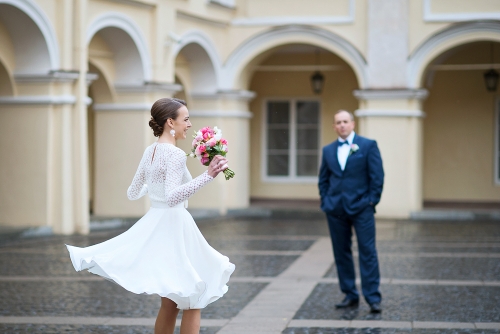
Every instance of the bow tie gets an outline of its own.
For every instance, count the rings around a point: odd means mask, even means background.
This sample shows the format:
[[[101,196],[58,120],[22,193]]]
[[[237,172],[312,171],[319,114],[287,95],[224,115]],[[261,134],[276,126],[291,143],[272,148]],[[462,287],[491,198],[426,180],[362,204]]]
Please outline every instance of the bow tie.
[[[344,142],[338,141],[338,145],[341,146],[345,144],[349,145],[348,141],[342,141]]]

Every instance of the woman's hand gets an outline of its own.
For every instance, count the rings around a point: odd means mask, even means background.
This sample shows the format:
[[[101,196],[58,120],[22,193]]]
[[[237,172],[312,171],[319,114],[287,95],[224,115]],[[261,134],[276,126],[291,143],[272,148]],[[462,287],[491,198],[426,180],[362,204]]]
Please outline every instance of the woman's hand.
[[[208,174],[214,178],[221,172],[228,168],[227,162],[228,162],[226,158],[220,155],[216,155],[211,162],[208,167]]]

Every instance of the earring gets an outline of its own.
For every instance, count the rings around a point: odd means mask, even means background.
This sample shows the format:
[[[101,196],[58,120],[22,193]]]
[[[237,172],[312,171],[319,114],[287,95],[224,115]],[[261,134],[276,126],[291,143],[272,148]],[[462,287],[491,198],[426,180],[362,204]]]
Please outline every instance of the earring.
[[[174,138],[175,136],[175,131],[176,130],[172,129],[171,128],[170,133]]]

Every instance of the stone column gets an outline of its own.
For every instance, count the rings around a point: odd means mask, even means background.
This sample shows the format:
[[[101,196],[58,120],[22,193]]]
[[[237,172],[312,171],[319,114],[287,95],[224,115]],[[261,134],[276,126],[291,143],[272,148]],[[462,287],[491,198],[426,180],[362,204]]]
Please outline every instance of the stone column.
[[[22,227],[31,226],[51,228],[55,234],[70,234],[76,232],[75,200],[78,189],[75,159],[80,153],[75,145],[75,130],[78,126],[74,113],[75,104],[78,98],[72,93],[79,73],[68,71],[57,71],[44,75],[17,75],[15,78],[18,95],[10,97],[0,97],[0,140],[2,144],[0,150],[0,169],[4,172],[1,178],[2,188],[0,192],[0,203],[4,203],[5,207],[0,204],[0,220],[3,224]]]
[[[222,130],[224,138],[228,140],[229,146],[228,158],[230,167],[236,174],[234,178],[226,181],[222,173],[216,180],[199,191],[190,201],[190,208],[218,208],[221,214],[226,214],[227,210],[249,207],[250,158],[251,160],[249,124],[250,113],[248,103],[255,95],[252,91],[237,91],[221,91],[214,94],[206,93],[191,93],[189,97],[189,103],[188,107],[193,125],[193,132],[204,126],[217,126]],[[201,165],[197,159],[188,158],[188,166],[194,178],[207,168]],[[188,153],[193,138],[189,137],[184,143],[178,145]]]
[[[389,217],[398,217],[407,218],[412,211],[422,210],[422,118],[424,114],[421,110],[421,101],[428,95],[426,90],[373,90],[371,91],[355,91],[355,95],[360,101],[360,108],[355,113],[359,120],[359,131],[361,135],[377,140],[383,161],[385,173],[385,183],[381,202],[377,209],[379,215]]]
[[[379,216],[409,218],[410,212],[422,209],[422,118],[424,114],[421,110],[421,102],[427,95],[426,90],[411,90],[406,87],[406,70],[408,53],[409,25],[409,1],[371,0],[368,4],[368,45],[367,52],[368,74],[368,88],[353,92],[360,102],[360,109],[354,113],[359,119],[359,131],[361,135],[377,140],[382,156],[385,172],[385,182],[381,202],[377,209]]]
[[[146,196],[136,201],[128,200],[126,192],[131,183],[146,147],[150,145],[155,139],[149,125],[151,105],[159,98],[171,96],[182,87],[177,85],[148,83],[140,86],[116,86],[116,103],[95,104],[93,108],[95,114],[95,174],[94,215],[104,217],[140,217],[149,209],[149,202]]]

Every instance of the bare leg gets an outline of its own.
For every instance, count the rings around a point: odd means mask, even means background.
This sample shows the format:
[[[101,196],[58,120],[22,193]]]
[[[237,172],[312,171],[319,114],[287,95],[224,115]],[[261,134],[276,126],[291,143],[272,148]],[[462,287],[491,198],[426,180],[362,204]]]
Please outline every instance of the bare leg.
[[[180,331],[181,334],[199,334],[200,328],[201,309],[192,309],[190,310],[184,310],[183,313]]]
[[[155,323],[155,327],[154,334],[174,334],[176,320],[179,310],[177,307],[176,303],[171,300],[167,298],[161,297],[161,306]]]

